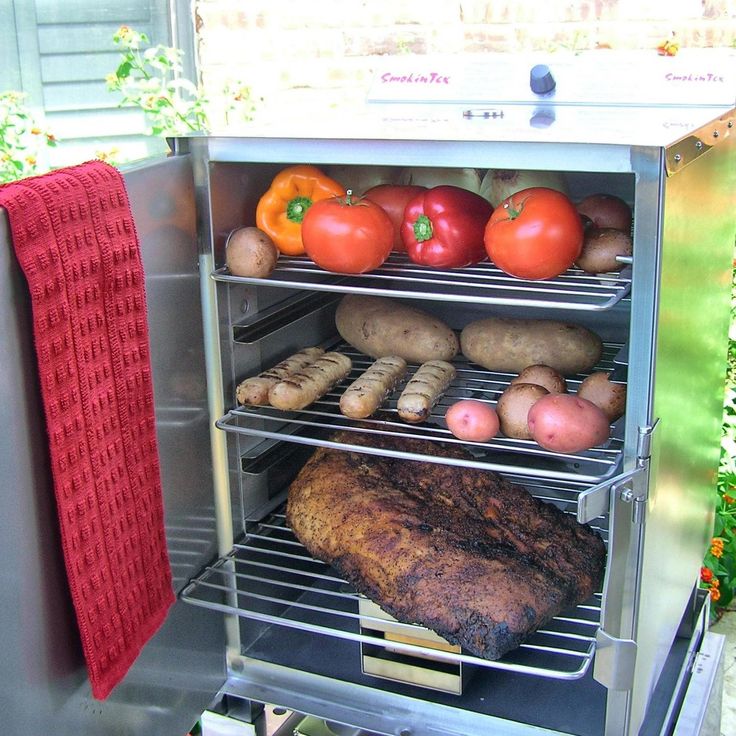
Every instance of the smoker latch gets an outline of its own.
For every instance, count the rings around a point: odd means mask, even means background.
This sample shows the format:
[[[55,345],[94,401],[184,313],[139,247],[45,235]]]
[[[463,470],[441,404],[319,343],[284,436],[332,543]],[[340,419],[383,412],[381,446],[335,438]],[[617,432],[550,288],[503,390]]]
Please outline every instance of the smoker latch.
[[[610,690],[630,690],[633,685],[637,648],[636,642],[632,640],[615,638],[600,629],[596,634],[596,655],[594,669],[594,679]]]
[[[610,503],[611,493],[618,494],[623,498],[623,494],[629,487],[629,482],[645,470],[645,465],[637,465],[636,467],[596,485],[581,493],[578,498],[577,519],[580,523],[589,523],[608,512]]]
[[[632,469],[604,481],[581,493],[578,499],[577,519],[581,523],[589,523],[609,510],[610,499],[612,494],[624,501],[632,503],[632,521],[638,524],[643,523],[647,497],[646,487],[640,495],[636,495],[634,480],[648,469],[651,452],[652,435],[660,420],[656,420],[653,424],[645,427],[640,427],[638,433],[636,466]]]

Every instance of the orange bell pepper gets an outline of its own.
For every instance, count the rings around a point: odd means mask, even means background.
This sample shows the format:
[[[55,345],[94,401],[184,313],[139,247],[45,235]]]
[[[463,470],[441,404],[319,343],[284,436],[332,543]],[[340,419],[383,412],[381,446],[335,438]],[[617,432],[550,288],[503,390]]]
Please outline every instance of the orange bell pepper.
[[[335,196],[343,196],[347,193],[343,186],[326,175],[316,167],[309,165],[295,165],[286,168],[277,174],[273,180],[270,187],[259,200],[256,210],[256,226],[268,234],[281,252],[288,255],[299,255],[305,252],[301,235],[301,224],[305,214],[313,202]]]

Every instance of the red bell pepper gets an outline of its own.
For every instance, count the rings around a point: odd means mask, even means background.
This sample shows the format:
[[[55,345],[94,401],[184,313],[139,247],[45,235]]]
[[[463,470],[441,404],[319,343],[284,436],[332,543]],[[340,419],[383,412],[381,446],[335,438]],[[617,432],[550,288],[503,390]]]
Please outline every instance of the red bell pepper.
[[[401,236],[411,260],[419,264],[433,267],[456,268],[478,263],[487,257],[484,245],[484,229],[493,211],[491,203],[477,193],[451,185],[440,185],[418,195],[409,201],[405,208],[401,231]]]

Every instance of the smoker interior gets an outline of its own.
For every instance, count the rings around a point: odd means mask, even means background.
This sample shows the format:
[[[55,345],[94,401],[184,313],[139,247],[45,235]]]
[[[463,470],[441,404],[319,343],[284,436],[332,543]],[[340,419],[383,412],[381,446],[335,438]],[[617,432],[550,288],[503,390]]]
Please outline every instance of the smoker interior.
[[[457,331],[472,320],[486,315],[536,317],[571,321],[592,328],[604,341],[603,357],[594,370],[607,370],[615,381],[627,383],[627,345],[630,317],[631,266],[624,264],[620,272],[592,276],[574,268],[555,279],[537,283],[508,277],[489,263],[445,271],[418,267],[401,254],[393,254],[383,266],[367,275],[345,276],[323,272],[305,257],[282,257],[268,281],[232,276],[225,266],[224,250],[228,234],[237,227],[253,224],[256,200],[282,165],[210,162],[208,180],[213,254],[210,277],[216,284],[225,411],[215,425],[227,434],[230,492],[237,543],[231,552],[211,564],[180,595],[185,601],[238,616],[243,657],[455,707],[578,734],[601,733],[606,708],[606,689],[592,679],[592,662],[601,608],[601,592],[573,610],[562,613],[519,648],[495,663],[465,654],[445,654],[438,668],[462,666],[468,679],[461,697],[373,677],[361,672],[361,647],[386,648],[385,640],[360,626],[357,594],[322,563],[313,561],[285,524],[284,507],[288,485],[316,446],[335,446],[330,434],[337,429],[373,436],[396,432],[437,442],[459,442],[447,430],[443,417],[447,406],[461,398],[476,398],[494,404],[515,374],[489,372],[459,356],[454,362],[459,373],[424,425],[409,425],[398,420],[395,403],[403,384],[398,385],[377,415],[359,424],[339,414],[340,393],[372,362],[340,339],[333,321],[338,299],[347,292],[395,297],[437,315]],[[623,418],[614,424],[607,444],[572,456],[546,452],[533,442],[499,437],[472,446],[470,465],[500,473],[568,513],[577,514],[579,493],[620,474],[625,443]],[[346,352],[354,362],[350,375],[319,400],[300,412],[284,412],[268,407],[237,407],[234,390],[239,382],[310,344]],[[618,195],[634,206],[634,178],[632,174],[568,172],[566,176],[573,199],[595,191]],[[397,657],[432,653],[418,645],[398,646]],[[608,518],[606,514],[589,521],[607,541]],[[524,690],[534,687],[534,713],[524,706]],[[567,377],[568,390],[575,393],[585,374]],[[396,453],[408,461],[438,461],[437,457]],[[358,449],[346,441],[337,449]]]

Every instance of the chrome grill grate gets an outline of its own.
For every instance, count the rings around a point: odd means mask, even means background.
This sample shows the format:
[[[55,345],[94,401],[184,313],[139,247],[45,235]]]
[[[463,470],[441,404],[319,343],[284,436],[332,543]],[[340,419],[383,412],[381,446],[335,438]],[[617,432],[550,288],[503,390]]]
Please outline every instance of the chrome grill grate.
[[[405,254],[393,252],[382,266],[366,274],[345,276],[326,272],[306,257],[280,255],[276,269],[268,279],[232,276],[226,268],[216,269],[211,276],[217,281],[237,283],[251,283],[263,286],[298,288],[339,293],[354,293],[405,298],[428,298],[439,301],[452,301],[467,304],[490,304],[590,311],[601,311],[609,309],[629,294],[631,286],[631,268],[625,266],[620,273],[588,274],[574,267],[552,280],[530,281],[509,276],[488,261],[461,269],[441,269],[424,267],[411,262]]]
[[[473,398],[494,403],[515,375],[487,371],[470,363],[460,356],[454,360],[458,375],[434,409],[428,421],[422,424],[412,425],[402,421],[397,414],[396,405],[403,383],[396,388],[379,414],[374,417],[357,422],[342,415],[339,408],[339,399],[343,390],[369,366],[372,360],[344,342],[329,348],[347,354],[353,362],[353,369],[347,378],[322,398],[300,412],[285,412],[269,407],[236,407],[218,420],[216,425],[225,431],[265,438],[339,449],[487,469],[530,477],[542,476],[554,480],[574,480],[595,483],[613,475],[619,466],[623,448],[619,427],[614,424],[610,440],[606,444],[574,455],[563,455],[545,450],[535,442],[498,436],[488,442],[468,444],[456,439],[446,428],[444,416],[447,406],[460,399]],[[437,442],[461,444],[471,449],[473,458],[460,460],[381,449],[330,440],[331,434],[339,430],[369,436],[400,436]],[[598,370],[614,371],[621,345],[606,344]],[[568,378],[569,390],[575,391],[583,377]]]
[[[359,621],[368,618],[358,613],[358,594],[325,564],[313,559],[287,526],[283,510],[278,510],[259,522],[253,522],[242,543],[235,545],[230,553],[208,567],[181,592],[180,597],[189,603],[270,625],[290,628],[380,647],[388,646],[384,639],[360,628]],[[427,656],[450,663],[461,663],[557,679],[572,680],[582,677],[587,671],[594,655],[596,632],[600,622],[601,596],[596,594],[591,600],[556,617],[518,648],[495,662],[464,653],[443,652],[416,644],[390,641],[391,648],[407,654]],[[410,624],[397,624],[410,635],[417,628]],[[605,540],[608,532],[599,529]]]

